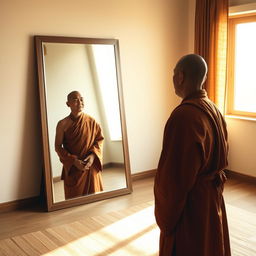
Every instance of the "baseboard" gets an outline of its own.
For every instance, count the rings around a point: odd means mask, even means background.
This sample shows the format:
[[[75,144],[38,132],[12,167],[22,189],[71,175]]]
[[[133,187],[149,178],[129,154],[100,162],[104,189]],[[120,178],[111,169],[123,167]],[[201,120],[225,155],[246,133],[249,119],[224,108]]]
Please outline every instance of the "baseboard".
[[[41,198],[40,196],[36,196],[36,197],[27,198],[3,203],[0,203],[0,213],[13,211],[15,210],[24,208],[31,205],[38,204],[39,201],[40,203]],[[155,176],[156,170],[154,169],[152,170],[150,170],[137,173],[133,174],[131,174],[131,178],[133,182],[134,181],[151,177],[153,177]],[[60,177],[56,177],[55,176],[54,181],[59,180]]]
[[[32,206],[30,205],[36,204],[41,200],[40,196],[35,196],[37,197],[34,197],[23,199],[12,201],[10,202],[0,203],[0,213],[7,212],[23,208],[27,206]],[[241,180],[242,181],[251,183],[256,184],[256,177],[251,176],[235,172],[230,170],[225,170],[226,174],[228,178],[232,178]],[[134,181],[147,178],[154,177],[156,173],[156,169],[152,169],[154,170],[150,170],[131,174],[131,178],[133,182]],[[61,177],[56,177],[57,180]]]
[[[34,197],[23,199],[13,201],[2,203],[0,203],[0,213],[13,211],[15,210],[24,208],[24,207],[33,205],[38,204],[38,203],[40,200],[40,196],[35,196],[37,197]]]
[[[239,173],[229,170],[225,170],[227,177],[230,178],[239,179],[241,181],[247,182],[251,183],[256,184],[256,177],[255,177],[248,175]]]
[[[154,177],[156,173],[156,169],[152,169],[154,170],[150,170],[137,173],[131,174],[131,178],[133,182],[134,181],[147,178],[152,177]]]
[[[107,163],[103,165],[103,170],[106,168],[124,168],[124,164],[123,163],[111,162],[109,163]]]

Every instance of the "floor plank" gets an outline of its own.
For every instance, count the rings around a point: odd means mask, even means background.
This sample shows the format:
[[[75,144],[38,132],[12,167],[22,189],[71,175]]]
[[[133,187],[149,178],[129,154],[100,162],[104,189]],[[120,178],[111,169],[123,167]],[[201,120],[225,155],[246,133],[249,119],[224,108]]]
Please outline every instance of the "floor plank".
[[[89,204],[48,213],[37,207],[24,210],[0,214],[0,255],[49,255],[53,256],[57,255],[91,255],[95,256],[106,255],[146,255],[150,256],[157,255],[159,231],[155,223],[153,211],[153,178],[148,178],[144,180],[139,180],[134,182],[134,191],[132,194],[106,200]],[[224,192],[228,217],[232,250],[232,256],[256,256],[256,186],[252,184],[239,181],[231,178],[226,184]],[[147,252],[142,250],[146,243]]]

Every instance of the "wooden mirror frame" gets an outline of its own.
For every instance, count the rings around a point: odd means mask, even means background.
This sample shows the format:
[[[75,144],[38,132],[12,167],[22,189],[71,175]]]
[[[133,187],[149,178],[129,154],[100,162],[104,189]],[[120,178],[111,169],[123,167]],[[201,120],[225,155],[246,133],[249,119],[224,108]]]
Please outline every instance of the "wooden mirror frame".
[[[129,159],[128,146],[125,117],[122,88],[119,51],[119,44],[117,39],[109,39],[87,38],[70,37],[50,36],[42,36],[38,35],[34,37],[35,41],[36,57],[37,62],[38,80],[40,103],[41,118],[42,140],[43,148],[44,170],[45,187],[48,211],[51,211],[93,202],[131,193],[132,191],[132,187],[130,167]],[[43,43],[57,43],[88,44],[100,44],[113,45],[114,49],[116,65],[116,70],[118,90],[119,104],[122,135],[123,150],[124,156],[124,162],[126,182],[127,187],[111,191],[102,192],[97,194],[92,194],[63,201],[58,202],[54,202],[53,198],[53,194],[52,179],[53,181],[50,157],[49,139],[48,126],[47,111],[45,73],[44,66],[43,47]]]

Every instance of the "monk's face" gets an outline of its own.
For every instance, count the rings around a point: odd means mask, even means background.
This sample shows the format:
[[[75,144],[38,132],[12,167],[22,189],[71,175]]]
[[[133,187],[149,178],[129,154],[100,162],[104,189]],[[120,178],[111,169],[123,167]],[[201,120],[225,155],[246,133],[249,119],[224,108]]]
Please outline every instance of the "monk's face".
[[[77,113],[82,111],[84,107],[84,100],[80,93],[76,92],[71,95],[70,96],[67,102],[67,105],[70,107],[71,111],[72,112]]]

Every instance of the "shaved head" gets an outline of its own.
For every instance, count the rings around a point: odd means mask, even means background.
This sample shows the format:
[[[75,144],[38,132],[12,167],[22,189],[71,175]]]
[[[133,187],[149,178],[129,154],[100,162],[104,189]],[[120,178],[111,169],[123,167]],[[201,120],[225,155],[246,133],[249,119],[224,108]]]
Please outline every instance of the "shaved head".
[[[75,117],[78,113],[81,113],[84,107],[84,100],[80,93],[81,92],[75,91],[71,91],[67,96],[67,100],[66,104],[69,108],[70,107],[72,113]]]
[[[208,70],[207,65],[205,61],[200,55],[194,54],[190,54],[182,57],[178,62],[176,66],[176,70],[183,72],[186,79],[190,80],[191,83],[198,85],[202,85],[204,82],[206,77],[207,71]]]
[[[80,92],[76,91],[74,91],[70,92],[67,96],[67,100],[68,102],[72,99],[77,95],[81,95]]]

